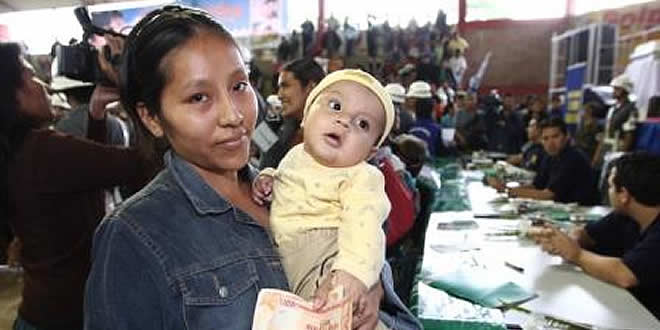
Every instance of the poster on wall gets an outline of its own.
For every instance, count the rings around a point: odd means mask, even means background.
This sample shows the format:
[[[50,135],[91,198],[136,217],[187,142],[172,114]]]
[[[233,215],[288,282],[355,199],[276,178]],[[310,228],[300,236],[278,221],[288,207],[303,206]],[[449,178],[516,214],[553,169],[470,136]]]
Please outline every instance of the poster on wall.
[[[92,23],[97,26],[127,35],[130,31],[139,21],[143,17],[150,12],[159,7],[160,6],[149,6],[151,7],[133,8],[118,10],[104,11],[91,13],[92,19]]]
[[[252,48],[278,43],[280,35],[286,33],[286,0],[180,0],[168,2],[203,9],[224,25],[237,39],[247,41]],[[149,6],[145,7],[102,11],[95,11],[91,8],[92,21],[95,25],[128,35],[137,22],[148,13],[161,6]],[[95,37],[91,41],[96,47],[104,44],[103,38]]]
[[[275,35],[285,33],[286,19],[285,0],[251,0],[247,1],[243,0],[181,0],[180,3],[193,7],[201,8],[207,11],[222,23],[234,36],[241,37],[255,37],[269,35]]]
[[[0,42],[4,42],[9,41],[9,31],[7,26],[2,24],[0,24]]]
[[[92,24],[99,27],[127,35],[128,35],[133,27],[148,13],[160,7],[161,6],[146,6],[148,7],[133,8],[129,8],[118,10],[96,11],[91,10],[91,16]],[[104,38],[94,35],[90,41],[95,46],[99,47],[105,44]]]
[[[616,25],[618,28],[618,41],[619,45],[615,72],[622,73],[629,60],[629,56],[637,45],[645,42],[649,40],[660,38],[660,1],[652,1],[641,4],[633,5],[617,8],[591,12],[576,18],[575,26],[584,26],[594,23],[607,23]]]
[[[250,0],[251,10],[250,20],[251,34],[254,36],[281,34],[285,33],[286,20],[284,15],[285,11],[283,7],[285,1],[277,0]]]
[[[250,34],[250,5],[249,1],[241,0],[181,0],[180,3],[188,6],[200,8],[207,11],[219,21],[235,36],[246,36]]]

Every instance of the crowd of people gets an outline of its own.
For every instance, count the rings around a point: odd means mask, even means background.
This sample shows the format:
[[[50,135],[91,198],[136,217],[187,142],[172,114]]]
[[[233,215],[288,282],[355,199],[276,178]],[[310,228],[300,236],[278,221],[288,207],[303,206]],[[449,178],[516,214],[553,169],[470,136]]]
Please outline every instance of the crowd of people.
[[[547,109],[542,97],[487,94],[462,89],[463,54],[469,45],[439,17],[437,24],[414,29],[415,40],[382,27],[371,27],[372,46],[398,44],[383,69],[345,68],[345,61],[335,61],[325,69],[307,52],[281,51],[283,62],[277,74],[277,93],[264,98],[251,80],[239,46],[228,31],[203,11],[169,5],[147,14],[126,38],[105,36],[107,51],[99,52],[99,63],[107,82],[95,85],[57,76],[48,85],[36,76],[18,44],[0,43],[0,215],[2,260],[24,268],[25,286],[14,329],[174,329],[189,328],[250,329],[258,291],[263,287],[290,290],[324,308],[330,291],[340,283],[354,306],[353,329],[422,329],[406,305],[437,187],[423,165],[435,157],[463,157],[482,150],[505,154],[507,162],[537,173],[531,186],[513,187],[493,177],[486,183],[512,196],[593,205],[610,201],[616,213],[577,231],[572,237],[547,226],[532,233],[543,248],[583,267],[587,273],[628,289],[657,317],[660,310],[657,297],[647,294],[660,286],[653,257],[659,248],[657,219],[660,215],[659,157],[634,153],[615,158],[634,149],[636,111],[629,98],[633,86],[624,75],[613,80],[616,102],[601,125],[593,114],[595,104],[586,104],[580,124],[572,131],[563,120],[559,98]],[[121,55],[121,61],[112,64],[104,54]],[[627,234],[624,243],[615,238],[620,230]]]
[[[252,185],[257,173],[249,166],[251,142],[258,114],[257,97],[249,82],[248,70],[236,41],[219,23],[202,11],[168,5],[147,15],[126,39],[105,36],[111,54],[122,54],[120,67],[113,66],[101,52],[98,59],[111,86],[81,84],[70,87],[86,97],[75,98],[69,89],[52,88],[36,77],[17,44],[2,44],[2,163],[2,211],[12,235],[12,262],[23,267],[25,283],[14,329],[97,329],[202,328],[249,329],[259,288],[289,289],[288,271],[271,233],[269,210],[253,201]],[[354,300],[353,328],[420,329],[420,325],[396,295],[391,272],[383,256],[370,270],[369,281],[350,298]],[[393,121],[393,111],[388,111],[389,125],[368,113],[354,123],[361,128],[373,126],[369,136],[387,136]],[[72,110],[56,122],[45,89],[56,92],[66,91]],[[354,269],[351,262],[337,262],[324,285],[313,283],[314,298],[321,302],[336,280],[345,268]],[[108,190],[119,185],[123,201],[109,211]],[[111,145],[112,128],[119,127],[122,145]],[[364,72],[381,97],[388,97],[381,84]],[[120,100],[122,109],[115,118],[108,114]],[[378,102],[392,110],[389,97]],[[362,108],[348,102],[347,107],[362,113]],[[311,122],[329,125],[325,116]],[[383,222],[385,210],[381,210],[375,223]],[[63,127],[73,127],[77,130],[62,134]],[[361,162],[371,151],[354,159]],[[291,136],[300,138],[297,127]],[[282,105],[296,100],[294,95]],[[124,122],[115,127],[116,119]]]
[[[400,26],[393,27],[386,21],[381,24],[373,24],[374,17],[369,16],[367,29],[360,31],[350,24],[347,17],[342,27],[335,17],[330,17],[325,23],[322,33],[317,33],[314,24],[309,20],[301,25],[302,33],[293,32],[287,36],[283,36],[277,48],[277,64],[281,65],[301,57],[322,57],[328,59],[328,71],[349,63],[369,72],[381,80],[395,80],[397,76],[403,76],[406,86],[417,79],[428,81],[436,86],[445,83],[454,88],[464,86],[467,81],[463,78],[468,66],[465,56],[470,44],[459,33],[456,27],[447,26],[445,13],[440,9],[434,22],[419,26],[414,19],[404,28]],[[359,60],[369,58],[367,62]]]

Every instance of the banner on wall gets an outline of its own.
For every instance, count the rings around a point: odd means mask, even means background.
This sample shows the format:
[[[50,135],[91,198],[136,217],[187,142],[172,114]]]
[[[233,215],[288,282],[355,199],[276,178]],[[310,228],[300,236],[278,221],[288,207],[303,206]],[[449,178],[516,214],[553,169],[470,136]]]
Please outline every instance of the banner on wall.
[[[286,0],[179,0],[171,2],[187,6],[200,8],[206,10],[227,28],[235,37],[261,37],[286,33]],[[149,7],[133,8],[118,10],[92,12],[92,21],[95,25],[123,33],[128,34],[133,26],[145,15],[160,6],[151,6]]]
[[[9,41],[9,31],[7,26],[2,24],[0,24],[0,42],[4,42]]]
[[[647,30],[653,27],[660,25],[660,2],[656,1],[647,3],[614,9],[605,10],[588,14],[595,21],[619,25],[619,35],[624,36],[638,32]]]
[[[247,1],[243,0],[183,0],[179,2],[185,5],[201,8],[207,11],[217,19],[229,30],[237,37],[274,35],[286,33],[286,25],[285,0],[251,0]]]
[[[134,26],[147,14],[160,6],[148,6],[150,7],[132,8],[117,10],[93,12],[91,13],[92,23],[97,26],[127,35]]]
[[[660,38],[660,31],[657,31],[657,27],[660,26],[660,1],[652,1],[646,3],[593,12],[580,16],[576,18],[576,26],[583,26],[594,23],[606,23],[618,25],[619,41],[620,45],[616,66],[620,72],[625,67],[629,60],[629,56],[638,44],[654,39]],[[645,33],[655,28],[657,32],[649,33]],[[626,44],[620,44],[625,40]]]

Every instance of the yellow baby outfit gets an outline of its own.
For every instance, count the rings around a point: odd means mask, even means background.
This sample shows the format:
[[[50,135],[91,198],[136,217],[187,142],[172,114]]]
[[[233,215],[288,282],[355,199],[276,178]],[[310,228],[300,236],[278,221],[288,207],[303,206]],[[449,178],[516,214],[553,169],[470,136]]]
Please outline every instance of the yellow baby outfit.
[[[283,259],[283,264],[292,292],[309,299],[330,270],[342,270],[351,274],[370,287],[378,281],[384,260],[385,240],[382,225],[390,211],[390,202],[384,190],[384,179],[379,169],[364,162],[350,167],[332,168],[320,164],[304,150],[303,144],[299,144],[290,150],[281,162],[277,170],[267,169],[261,173],[274,176],[273,193],[274,199],[271,206],[270,223],[274,238]]]

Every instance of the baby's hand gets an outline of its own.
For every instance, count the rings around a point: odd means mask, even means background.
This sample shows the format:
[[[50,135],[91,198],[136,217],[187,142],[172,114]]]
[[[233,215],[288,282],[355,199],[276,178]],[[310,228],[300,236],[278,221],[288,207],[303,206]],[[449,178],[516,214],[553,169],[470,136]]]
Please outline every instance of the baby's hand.
[[[359,279],[347,272],[339,270],[334,270],[332,275],[325,279],[319,288],[315,291],[314,308],[318,310],[327,304],[329,292],[334,288],[340,286],[344,287],[344,299],[347,298],[353,303],[353,310],[356,315],[364,311],[366,295],[368,289]]]
[[[274,180],[272,176],[268,175],[259,175],[254,181],[252,185],[252,197],[255,202],[256,203],[261,206],[272,201],[272,189]]]

